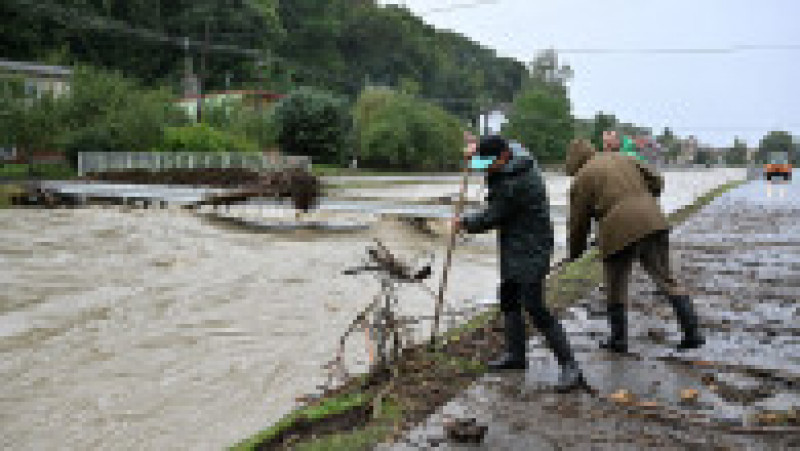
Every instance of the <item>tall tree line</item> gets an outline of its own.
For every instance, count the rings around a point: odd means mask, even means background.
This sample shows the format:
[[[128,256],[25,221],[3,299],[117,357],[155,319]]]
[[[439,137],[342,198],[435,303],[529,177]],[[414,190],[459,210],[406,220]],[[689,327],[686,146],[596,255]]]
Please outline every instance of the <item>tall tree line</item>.
[[[191,56],[197,72],[204,53],[208,89],[219,89],[229,85],[237,87],[264,87],[285,92],[299,85],[314,85],[354,99],[366,84],[418,87],[416,95],[435,100],[447,110],[465,119],[475,117],[480,109],[490,103],[510,102],[525,77],[525,65],[510,58],[504,58],[458,34],[435,29],[403,7],[379,5],[373,0],[7,0],[0,3],[0,44],[5,58],[61,64],[86,63],[107,69],[115,69],[153,85],[179,86],[186,56]]]

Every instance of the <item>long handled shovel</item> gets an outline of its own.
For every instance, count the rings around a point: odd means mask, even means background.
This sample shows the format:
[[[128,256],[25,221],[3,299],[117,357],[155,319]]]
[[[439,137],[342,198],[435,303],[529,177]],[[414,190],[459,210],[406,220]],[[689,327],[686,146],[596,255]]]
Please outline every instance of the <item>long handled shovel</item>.
[[[436,338],[439,328],[439,321],[443,304],[445,290],[447,285],[449,269],[451,263],[453,250],[455,246],[457,233],[456,228],[452,228],[450,235],[443,272],[435,308],[434,321],[430,343],[431,348],[436,345]],[[455,207],[455,217],[459,217],[462,213],[465,202],[469,173],[469,167],[465,165],[463,171],[463,175],[458,202]]]

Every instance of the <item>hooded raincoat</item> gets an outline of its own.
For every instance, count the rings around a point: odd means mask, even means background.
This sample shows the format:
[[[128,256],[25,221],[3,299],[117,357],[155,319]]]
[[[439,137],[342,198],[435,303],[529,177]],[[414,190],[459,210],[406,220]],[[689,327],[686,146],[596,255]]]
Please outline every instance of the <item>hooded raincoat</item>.
[[[524,283],[535,283],[541,281],[548,271],[554,244],[553,232],[546,186],[540,170],[532,156],[518,143],[510,142],[512,157],[500,171],[487,174],[486,179],[488,190],[486,207],[481,211],[465,214],[460,217],[462,227],[469,233],[482,233],[491,229],[497,229],[500,255],[500,275],[502,280]]]

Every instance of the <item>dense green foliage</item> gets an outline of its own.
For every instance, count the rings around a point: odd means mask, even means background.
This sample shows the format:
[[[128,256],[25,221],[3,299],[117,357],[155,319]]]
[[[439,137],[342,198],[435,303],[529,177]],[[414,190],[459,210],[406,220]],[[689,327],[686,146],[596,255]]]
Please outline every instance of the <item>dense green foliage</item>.
[[[48,149],[53,147],[56,137],[55,131],[61,128],[61,123],[60,103],[51,95],[43,95],[39,97],[25,98],[21,81],[14,79],[4,80],[0,89],[0,145],[15,145],[21,154],[28,158],[34,150]]]
[[[352,122],[346,103],[333,95],[315,89],[303,87],[292,92],[275,106],[273,116],[277,132],[277,142],[286,154],[310,156],[313,162],[328,163],[343,163],[348,155],[345,155],[348,137]]]
[[[196,124],[191,126],[175,127],[166,127],[164,135],[164,141],[152,150],[171,152],[253,152],[257,150],[257,145],[240,135],[235,135],[225,131],[213,128],[205,124]]]
[[[79,67],[74,70],[69,94],[56,98],[46,92],[39,96],[25,96],[10,82],[10,89],[2,89],[1,103],[6,114],[0,115],[0,134],[7,143],[13,143],[23,154],[34,150],[57,149],[65,150],[73,166],[77,161],[77,153],[81,151],[148,151],[162,144],[164,127],[171,122],[180,121],[184,116],[169,105],[170,94],[166,91],[143,88],[136,82],[113,73],[107,73],[84,67]]]
[[[708,165],[714,163],[714,159],[712,153],[707,149],[701,148],[696,151],[694,158],[694,163],[701,165]]]
[[[164,127],[172,121],[177,121],[183,118],[182,114],[171,107],[169,101],[171,97],[169,91],[147,89],[132,80],[115,73],[105,73],[86,68],[78,68],[73,75],[70,94],[59,99],[61,114],[61,131],[58,145],[65,150],[72,161],[76,161],[78,151],[148,151],[162,144]]]
[[[545,52],[527,67],[516,60],[502,57],[456,33],[432,27],[402,6],[378,4],[377,0],[7,0],[0,3],[0,44],[5,59],[69,65],[86,64],[113,73],[105,79],[76,72],[77,99],[70,104],[45,98],[24,104],[8,104],[0,121],[0,140],[18,142],[21,149],[54,148],[68,149],[73,157],[80,150],[147,150],[157,148],[182,148],[208,134],[238,142],[229,148],[269,148],[281,143],[287,153],[310,153],[315,162],[341,164],[358,152],[363,163],[390,168],[434,168],[452,159],[446,154],[452,146],[453,117],[431,107],[433,103],[456,117],[463,128],[486,106],[512,103],[504,134],[520,141],[544,162],[561,162],[568,141],[574,137],[590,138],[598,148],[602,130],[614,128],[628,135],[651,133],[647,128],[619,122],[613,114],[600,112],[592,118],[573,119],[567,86],[573,71],[559,63],[555,51]],[[363,127],[348,141],[330,126],[328,135],[313,137],[307,132],[331,119],[295,129],[279,126],[272,110],[256,111],[236,105],[232,109],[203,109],[203,120],[210,128],[171,129],[167,144],[163,128],[188,124],[160,106],[183,91],[182,79],[188,67],[204,77],[203,89],[265,89],[287,94],[302,86],[313,86],[353,103],[368,86],[387,87],[408,97],[391,96],[390,109],[402,117],[383,114],[375,121],[362,118]],[[681,146],[672,132],[658,138],[672,160]],[[765,141],[767,147],[775,147],[772,137]],[[8,117],[13,115],[15,126],[9,126]]]
[[[674,133],[669,127],[665,127],[661,134],[656,137],[657,143],[662,147],[662,151],[666,154],[666,160],[672,162],[676,160],[681,150],[681,145]]]
[[[0,41],[6,58],[27,61],[32,60],[66,64],[81,63],[118,70],[151,83],[162,81],[178,83],[185,53],[183,37],[189,38],[189,55],[198,56],[203,48],[206,24],[214,45],[261,49],[276,45],[284,34],[276,13],[277,0],[252,0],[235,2],[214,0],[8,0],[0,3]],[[222,85],[226,70],[239,77],[252,70],[252,59],[232,50],[216,47],[209,50],[208,67],[211,84]]]
[[[546,52],[538,57],[531,65],[530,76],[525,82],[521,91],[515,96],[508,118],[508,122],[503,129],[503,134],[518,141],[535,155],[542,162],[560,162],[564,160],[567,144],[574,137],[571,107],[566,84],[572,73],[568,66],[559,66],[556,54],[552,52]]]
[[[109,69],[116,69],[150,83],[179,88],[187,56],[192,56],[195,72],[199,71],[207,36],[209,44],[206,54],[207,88],[242,87],[261,87],[287,92],[296,85],[314,85],[354,99],[367,82],[393,86],[418,86],[420,96],[437,99],[447,109],[465,119],[476,117],[480,101],[509,102],[524,77],[524,65],[511,59],[498,57],[494,51],[482,47],[455,33],[435,29],[402,7],[378,5],[374,0],[269,0],[227,1],[217,0],[10,0],[0,3],[0,45],[4,50],[4,58],[26,61],[45,61],[64,64],[80,62]],[[188,48],[184,48],[184,38],[188,38]]]
[[[237,136],[254,144],[261,150],[277,147],[277,126],[274,115],[274,110],[271,106],[263,109],[244,106],[240,100],[232,100],[220,105],[205,105],[202,110],[202,122],[215,129]]]
[[[727,149],[725,157],[725,162],[730,165],[744,165],[747,161],[747,147],[746,143],[737,137],[736,137],[733,144],[731,148]]]
[[[798,157],[793,144],[793,139],[790,133],[783,131],[772,131],[763,137],[759,144],[759,147],[756,156],[756,161],[761,164],[769,162],[771,152],[783,152],[789,155],[790,161],[794,164],[798,164]]]
[[[354,109],[358,147],[359,167],[430,171],[438,169],[453,168],[459,164],[459,157],[463,144],[463,130],[458,120],[437,106],[404,93],[400,93],[386,89],[368,89],[363,92]]]

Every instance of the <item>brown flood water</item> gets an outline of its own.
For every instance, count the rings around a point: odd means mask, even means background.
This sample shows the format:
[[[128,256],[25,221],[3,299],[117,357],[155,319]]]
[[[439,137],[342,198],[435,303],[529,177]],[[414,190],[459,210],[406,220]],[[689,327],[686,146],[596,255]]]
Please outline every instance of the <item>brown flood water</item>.
[[[359,263],[372,237],[377,235],[401,255],[412,257],[421,251],[442,249],[445,243],[433,242],[403,226],[385,222],[372,231],[353,234],[286,233],[256,234],[211,225],[197,217],[180,211],[97,209],[41,211],[33,210],[0,211],[2,274],[0,301],[0,374],[0,433],[3,449],[219,449],[230,445],[278,419],[292,407],[295,397],[313,390],[322,380],[321,365],[330,358],[336,340],[358,311],[368,304],[379,285],[371,276],[350,277],[339,274],[344,266]],[[497,277],[494,253],[460,253],[453,265],[447,299],[493,296]],[[432,314],[434,302],[417,288],[402,289],[403,312]],[[438,287],[438,270],[427,285]]]

